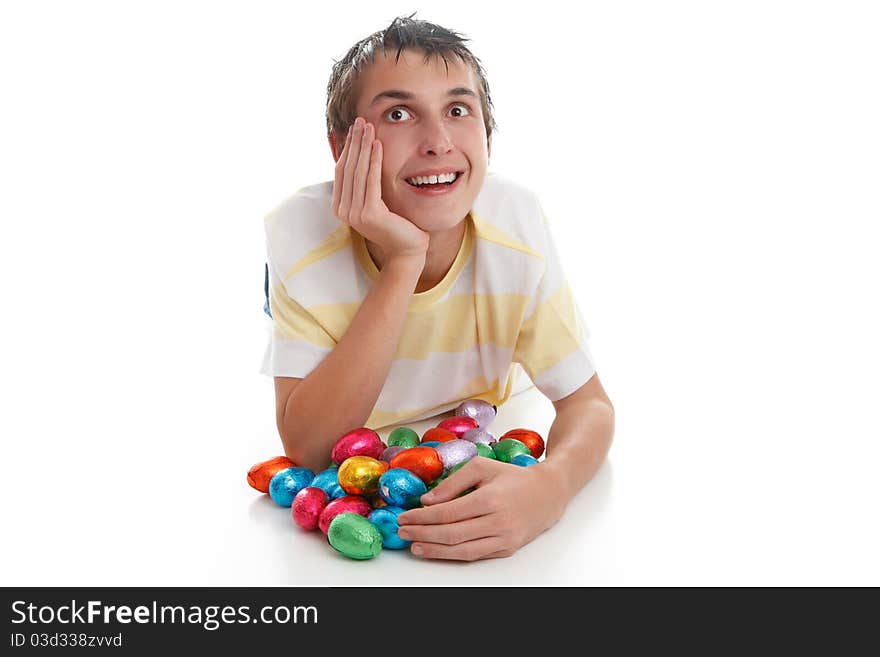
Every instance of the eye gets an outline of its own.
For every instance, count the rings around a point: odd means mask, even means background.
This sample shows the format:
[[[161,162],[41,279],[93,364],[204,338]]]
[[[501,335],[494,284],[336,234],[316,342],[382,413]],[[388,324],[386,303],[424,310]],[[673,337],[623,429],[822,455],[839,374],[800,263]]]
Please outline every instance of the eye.
[[[401,122],[401,121],[391,117],[398,115],[402,113],[408,115],[409,115],[408,110],[402,107],[398,107],[393,109],[386,113],[386,117],[389,117],[392,123]]]
[[[461,108],[465,110],[465,114],[458,114],[455,116],[466,116],[470,114],[470,110],[468,106],[464,104],[458,104],[454,105],[450,111],[451,111],[457,108]]]

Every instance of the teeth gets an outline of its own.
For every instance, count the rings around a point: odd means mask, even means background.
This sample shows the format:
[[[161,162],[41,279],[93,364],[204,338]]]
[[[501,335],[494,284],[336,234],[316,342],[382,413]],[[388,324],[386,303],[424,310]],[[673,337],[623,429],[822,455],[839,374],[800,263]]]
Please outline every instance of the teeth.
[[[455,181],[457,177],[457,173],[453,173],[428,176],[419,176],[407,179],[407,182],[417,185],[444,183],[450,183]]]

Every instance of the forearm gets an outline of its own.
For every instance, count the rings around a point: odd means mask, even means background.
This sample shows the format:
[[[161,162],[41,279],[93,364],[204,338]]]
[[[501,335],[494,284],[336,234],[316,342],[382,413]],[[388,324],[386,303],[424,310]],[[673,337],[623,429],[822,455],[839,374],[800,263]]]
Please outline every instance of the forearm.
[[[612,441],[614,430],[614,409],[608,400],[592,397],[586,397],[582,399],[573,400],[558,412],[548,435],[546,456],[541,465],[551,479],[564,505],[593,478],[606,457]]]
[[[387,377],[402,331],[410,301],[424,263],[417,258],[388,261],[383,267],[342,338],[316,368],[295,387],[287,401],[279,429],[286,453],[301,466],[323,469],[327,465],[333,444],[344,432],[363,426],[373,409]]]

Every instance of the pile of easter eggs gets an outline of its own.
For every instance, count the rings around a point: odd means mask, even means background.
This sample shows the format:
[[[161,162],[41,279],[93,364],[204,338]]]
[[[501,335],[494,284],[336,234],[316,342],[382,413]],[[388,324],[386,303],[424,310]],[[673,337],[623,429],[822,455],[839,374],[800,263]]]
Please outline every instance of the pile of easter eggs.
[[[376,431],[368,428],[357,428],[339,437],[331,452],[331,463],[328,468],[316,474],[310,469],[298,466],[287,457],[279,456],[256,464],[249,469],[247,480],[253,488],[270,496],[279,506],[291,508],[292,520],[305,531],[320,530],[334,549],[351,559],[372,559],[384,549],[402,549],[411,543],[398,537],[398,516],[406,510],[421,506],[420,497],[477,455],[520,466],[533,466],[544,453],[544,440],[537,432],[522,428],[510,430],[497,439],[487,429],[497,411],[496,407],[480,399],[469,399],[459,404],[454,414],[420,436],[413,429],[403,426],[392,429],[385,444]]]

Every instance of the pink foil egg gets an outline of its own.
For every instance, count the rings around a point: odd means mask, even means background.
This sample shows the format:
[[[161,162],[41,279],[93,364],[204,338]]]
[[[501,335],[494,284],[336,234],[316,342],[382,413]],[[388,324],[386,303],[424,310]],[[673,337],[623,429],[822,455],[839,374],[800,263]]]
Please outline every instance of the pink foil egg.
[[[339,465],[348,458],[359,455],[379,459],[386,447],[379,437],[378,433],[368,428],[357,428],[345,434],[336,441],[331,453],[331,458],[335,464]]]
[[[468,430],[479,426],[475,419],[465,416],[454,416],[443,420],[436,426],[439,428],[445,429],[455,434],[456,438],[460,438]]]
[[[354,495],[347,495],[329,502],[320,515],[318,525],[321,531],[326,535],[331,522],[339,513],[352,512],[357,513],[365,517],[369,515],[373,509],[370,503],[363,497]]]
[[[320,488],[311,486],[302,489],[295,497],[291,506],[293,520],[300,527],[306,530],[313,530],[317,528],[320,516],[328,502],[327,494]]]
[[[464,416],[472,418],[477,421],[478,426],[485,429],[496,416],[497,410],[495,406],[479,399],[470,399],[463,402],[455,409],[455,416]]]
[[[496,438],[490,433],[482,427],[477,427],[479,428],[470,429],[463,434],[462,439],[474,443],[481,443],[489,445],[495,442]]]

